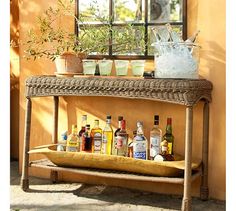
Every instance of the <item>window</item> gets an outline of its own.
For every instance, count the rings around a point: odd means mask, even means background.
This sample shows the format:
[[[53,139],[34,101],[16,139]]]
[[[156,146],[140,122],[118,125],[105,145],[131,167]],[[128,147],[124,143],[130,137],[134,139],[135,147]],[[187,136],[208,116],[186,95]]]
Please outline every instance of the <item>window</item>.
[[[125,28],[130,25],[135,28],[135,32],[127,35],[128,36],[132,36],[142,44],[146,47],[130,52],[124,51],[122,52],[118,45],[109,45],[102,57],[113,58],[125,58],[129,57],[140,59],[153,59],[153,50],[150,44],[155,41],[151,29],[154,27],[170,23],[173,28],[182,35],[183,39],[186,39],[187,33],[187,19],[186,15],[187,11],[187,0],[85,0],[87,1],[80,0],[76,0],[76,16],[83,15],[84,21],[82,25],[86,26],[92,24],[96,27],[100,28],[104,26],[104,24],[96,18],[100,16],[108,17],[108,24],[113,28],[108,33],[111,44],[115,41],[119,40],[119,35],[126,33]],[[89,58],[99,58],[99,55],[90,55]],[[78,28],[76,28],[76,33],[78,33]],[[93,14],[97,12],[97,16]]]

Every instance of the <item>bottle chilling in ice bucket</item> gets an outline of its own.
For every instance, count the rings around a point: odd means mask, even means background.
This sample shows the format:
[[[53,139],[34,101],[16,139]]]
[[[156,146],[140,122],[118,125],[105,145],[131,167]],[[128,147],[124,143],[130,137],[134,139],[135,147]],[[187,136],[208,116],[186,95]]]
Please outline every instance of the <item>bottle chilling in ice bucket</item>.
[[[134,137],[133,142],[133,158],[138,159],[142,159],[146,160],[147,158],[147,140],[143,133],[143,123],[139,121],[137,123],[137,135]]]

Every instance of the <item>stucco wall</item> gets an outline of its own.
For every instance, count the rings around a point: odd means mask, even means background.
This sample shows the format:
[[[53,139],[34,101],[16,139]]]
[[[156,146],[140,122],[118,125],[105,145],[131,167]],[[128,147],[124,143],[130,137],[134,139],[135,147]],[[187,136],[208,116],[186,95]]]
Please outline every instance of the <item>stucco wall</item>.
[[[210,107],[210,129],[209,176],[210,198],[225,199],[225,0],[220,0],[216,2],[212,0],[207,1],[199,0],[195,1],[188,1],[188,35],[192,34],[196,29],[200,29],[199,42],[202,47],[201,56],[200,75],[213,82],[214,87],[213,94],[213,101]],[[106,114],[112,114],[112,126],[117,128],[117,115],[123,115],[127,121],[127,129],[130,135],[135,128],[136,120],[143,120],[145,129],[145,134],[149,139],[149,132],[152,126],[153,114],[159,114],[161,127],[164,131],[167,116],[172,116],[173,120],[173,132],[175,136],[175,152],[183,154],[184,148],[185,108],[178,105],[140,100],[133,100],[99,97],[90,98],[88,97],[66,97],[60,99],[59,124],[59,131],[65,130],[68,126],[70,131],[71,124],[77,123],[80,128],[81,115],[87,112],[89,121],[93,124],[93,118],[99,118],[103,129],[105,122]],[[31,147],[38,145],[47,144],[51,142],[52,121],[52,112],[53,102],[51,98],[33,99]],[[24,82],[27,76],[37,74],[53,74],[55,70],[55,66],[52,62],[42,59],[34,61],[28,61],[22,58],[24,48],[20,48],[20,54],[21,58],[20,63],[20,119],[19,123],[20,127],[20,170],[21,168],[24,125],[25,104],[24,89]],[[99,179],[95,177],[86,177],[78,175],[68,174],[60,174],[60,178],[64,180],[82,181],[86,182],[95,183],[99,180],[102,184],[119,185],[124,185],[128,187],[141,187],[145,190],[150,190],[160,192],[181,193],[182,186],[159,184],[154,184],[146,182],[130,182],[119,180],[114,181]],[[22,0],[20,3],[20,36],[23,40],[26,35],[26,30],[34,24],[35,17],[48,7],[48,2],[37,0],[28,1]],[[202,119],[202,102],[194,108],[193,157],[201,157]],[[50,172],[39,169],[31,169],[30,174],[42,177],[48,177]],[[199,195],[199,190],[198,186],[200,181],[198,180],[193,185],[193,195]],[[73,30],[73,22],[67,21],[67,25]],[[149,62],[148,68],[153,69],[153,63]],[[51,5],[56,1],[50,1]],[[37,156],[32,156],[33,160]]]

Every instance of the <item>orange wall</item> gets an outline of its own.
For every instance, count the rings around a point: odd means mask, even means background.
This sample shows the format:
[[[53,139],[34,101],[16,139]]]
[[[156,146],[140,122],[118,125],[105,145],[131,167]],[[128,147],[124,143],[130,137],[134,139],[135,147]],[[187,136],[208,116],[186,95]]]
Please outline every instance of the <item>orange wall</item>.
[[[221,0],[217,1],[217,4],[212,0],[207,1],[199,0],[188,1],[188,23],[189,35],[195,30],[200,29],[199,41],[202,47],[200,75],[212,81],[214,86],[213,97],[213,101],[210,107],[210,138],[209,167],[209,179],[210,197],[220,199],[225,199],[225,1]],[[145,133],[148,138],[152,124],[153,114],[159,113],[161,126],[164,131],[166,116],[172,116],[173,120],[173,130],[175,137],[175,152],[183,154],[184,150],[184,134],[185,108],[182,106],[150,101],[121,99],[100,97],[65,97],[60,99],[59,124],[59,131],[70,128],[72,123],[77,123],[80,128],[81,114],[87,113],[91,124],[94,118],[99,118],[101,121],[101,127],[104,127],[106,114],[112,114],[112,126],[117,128],[117,116],[122,115],[126,118],[128,131],[131,135],[137,120],[143,120],[145,128]],[[51,142],[52,121],[52,107],[53,103],[51,98],[33,99],[31,147],[38,145],[47,144]],[[20,123],[20,167],[21,169],[24,125],[25,104],[24,89],[24,82],[27,76],[35,74],[53,74],[55,70],[55,66],[52,62],[42,59],[34,61],[27,61],[22,58],[24,48],[20,48],[20,53],[21,57],[20,64]],[[20,8],[20,36],[23,40],[26,35],[26,29],[33,26],[35,17],[48,7],[48,2],[36,0],[30,1],[21,1]],[[104,184],[117,185],[125,185],[133,188],[142,186],[144,190],[171,193],[181,193],[183,187],[163,184],[155,184],[144,182],[142,184],[135,182],[128,182],[120,180],[113,181],[109,180],[105,181],[100,179],[99,181]],[[202,118],[202,102],[194,108],[193,157],[201,158]],[[98,182],[98,178],[94,177],[76,176],[72,174],[60,174],[60,179],[67,180],[90,182]],[[35,169],[31,169],[30,174],[48,178],[49,172]],[[200,181],[198,180],[193,185],[193,195],[199,195],[199,190],[198,185]],[[153,69],[152,62],[148,68]],[[57,2],[53,0],[50,4]],[[31,159],[39,158],[35,156]],[[73,21],[70,26],[73,27]]]

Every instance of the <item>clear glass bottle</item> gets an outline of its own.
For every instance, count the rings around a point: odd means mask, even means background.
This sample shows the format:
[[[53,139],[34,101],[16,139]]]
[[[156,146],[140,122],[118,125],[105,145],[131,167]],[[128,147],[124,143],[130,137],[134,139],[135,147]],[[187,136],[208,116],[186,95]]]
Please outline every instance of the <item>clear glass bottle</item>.
[[[101,153],[104,154],[111,155],[113,139],[113,130],[111,126],[111,117],[112,116],[108,115],[106,120],[106,124],[104,130],[103,128],[102,144],[102,149]]]
[[[123,120],[121,122],[121,127],[120,131],[117,132],[116,140],[116,144],[117,154],[119,156],[127,156],[128,152],[128,135],[126,131],[126,122],[127,121]]]
[[[123,116],[118,116],[118,127],[114,133],[114,139],[112,147],[112,153],[113,155],[117,155],[117,150],[116,146],[117,142],[117,134],[121,129],[121,121],[123,120]]]
[[[90,130],[90,126],[88,123],[85,128],[85,131],[82,135],[82,151],[87,152],[92,152],[92,143],[90,133],[91,133]]]
[[[99,126],[99,120],[95,120],[94,122],[94,126],[91,131],[92,147],[92,153],[96,153],[100,154],[101,153],[102,141],[102,130]]]
[[[66,151],[71,152],[76,152],[78,151],[79,139],[77,135],[77,125],[72,125],[72,133],[68,136],[67,140]]]
[[[172,120],[171,118],[167,118],[166,132],[163,137],[162,139],[162,143],[161,152],[162,154],[166,154],[173,155],[174,153],[173,151],[174,137],[172,133]]]
[[[87,122],[87,115],[82,115],[81,125],[81,129],[78,134],[79,140],[79,151],[82,151],[82,136],[85,131],[85,129]]]
[[[133,142],[133,158],[138,159],[142,159],[147,160],[147,140],[143,133],[143,123],[139,121],[137,123],[137,135],[134,137]]]
[[[160,116],[156,115],[154,117],[154,125],[151,131],[150,132],[149,152],[149,158],[150,160],[154,160],[154,157],[160,153],[160,145],[162,138],[162,131],[159,127],[159,117]]]

